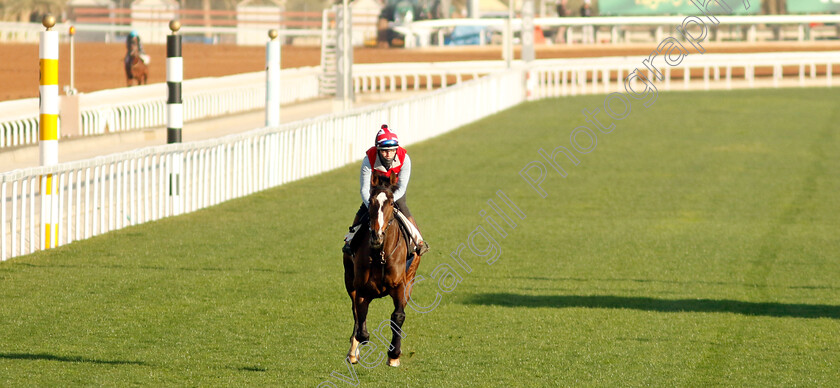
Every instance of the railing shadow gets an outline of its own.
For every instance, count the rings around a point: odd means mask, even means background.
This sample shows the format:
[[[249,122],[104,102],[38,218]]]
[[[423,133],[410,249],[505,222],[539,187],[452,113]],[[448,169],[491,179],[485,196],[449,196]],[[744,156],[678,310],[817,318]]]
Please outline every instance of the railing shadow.
[[[731,313],[752,316],[784,317],[803,318],[821,318],[840,319],[840,306],[819,304],[799,304],[767,302],[750,302],[722,299],[667,299],[644,297],[630,297],[606,295],[587,296],[575,295],[529,295],[506,293],[485,293],[468,297],[464,303],[468,304],[516,307],[543,307],[564,308],[575,307],[621,309],[632,309],[645,311],[668,312],[702,312]]]
[[[110,365],[147,365],[143,362],[139,361],[113,360],[104,360],[94,359],[78,356],[61,356],[44,353],[0,353],[0,359],[19,360],[38,360],[55,361],[77,363],[107,364]]]

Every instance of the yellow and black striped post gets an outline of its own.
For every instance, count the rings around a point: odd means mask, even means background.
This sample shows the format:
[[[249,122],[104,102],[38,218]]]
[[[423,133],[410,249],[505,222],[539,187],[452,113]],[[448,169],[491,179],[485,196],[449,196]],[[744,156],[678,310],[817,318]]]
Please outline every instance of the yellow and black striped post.
[[[39,58],[40,68],[40,105],[39,127],[40,141],[40,166],[50,166],[58,163],[58,140],[59,130],[58,126],[59,106],[58,79],[59,32],[52,30],[57,20],[51,14],[43,17],[42,24],[46,27],[46,31],[40,32]],[[41,249],[48,249],[58,245],[58,223],[59,219],[57,193],[57,185],[53,178],[52,173],[41,177],[41,221],[43,233],[41,240]]]

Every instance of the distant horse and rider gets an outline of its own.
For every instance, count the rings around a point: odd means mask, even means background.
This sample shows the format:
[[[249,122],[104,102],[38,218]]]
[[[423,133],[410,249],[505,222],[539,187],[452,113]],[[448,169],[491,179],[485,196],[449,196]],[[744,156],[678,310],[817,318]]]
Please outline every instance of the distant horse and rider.
[[[127,86],[142,85],[147,83],[149,68],[149,56],[144,53],[140,39],[136,32],[132,31],[129,35],[127,41],[127,53],[124,60]]]
[[[374,334],[391,328],[392,338],[388,348],[388,366],[400,366],[401,340],[404,335],[401,328],[405,319],[405,308],[411,296],[411,290],[422,255],[429,250],[428,244],[422,237],[406,202],[406,192],[411,173],[411,161],[405,149],[399,146],[398,137],[383,124],[376,137],[375,146],[370,148],[362,161],[360,179],[362,202],[342,248],[346,291],[351,299],[354,322],[347,359],[354,364],[360,361],[360,344],[370,339],[366,323],[369,304],[374,299],[390,296],[395,307],[389,321],[384,321],[376,328]],[[370,233],[357,233],[365,230]]]

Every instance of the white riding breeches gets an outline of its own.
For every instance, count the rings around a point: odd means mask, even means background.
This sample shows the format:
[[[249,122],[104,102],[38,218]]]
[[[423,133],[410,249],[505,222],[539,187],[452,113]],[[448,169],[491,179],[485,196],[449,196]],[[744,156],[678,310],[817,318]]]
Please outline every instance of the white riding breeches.
[[[411,237],[414,241],[415,245],[419,245],[419,243],[423,241],[423,239],[419,231],[415,226],[402,212],[395,208],[395,213],[409,230]]]

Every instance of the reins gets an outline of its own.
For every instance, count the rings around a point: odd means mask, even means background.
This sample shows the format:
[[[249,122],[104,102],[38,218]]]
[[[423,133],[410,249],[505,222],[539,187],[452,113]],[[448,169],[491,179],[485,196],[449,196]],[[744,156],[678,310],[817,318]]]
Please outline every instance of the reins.
[[[382,248],[379,249],[379,255],[380,261],[379,263],[382,267],[382,274],[383,280],[385,276],[386,258],[393,256],[400,244],[397,241],[394,245],[391,251],[385,256],[385,246],[387,242],[383,241]],[[392,211],[392,216],[386,225],[383,232],[385,238],[387,238],[387,234],[390,227],[396,220],[396,216]],[[400,231],[398,231],[397,236],[397,240],[400,240],[401,235]],[[394,207],[394,211],[396,211],[396,207]]]
[[[380,253],[380,264],[383,265],[383,274],[384,272],[384,266],[386,262],[385,258],[386,258],[385,254],[384,253],[385,243],[383,240],[383,245],[381,249],[379,249]],[[387,238],[387,233],[389,228],[396,218],[392,216],[392,217],[387,224],[384,229],[383,233]],[[395,251],[398,244],[395,244],[393,249],[391,251],[387,256],[387,257],[391,257]]]

